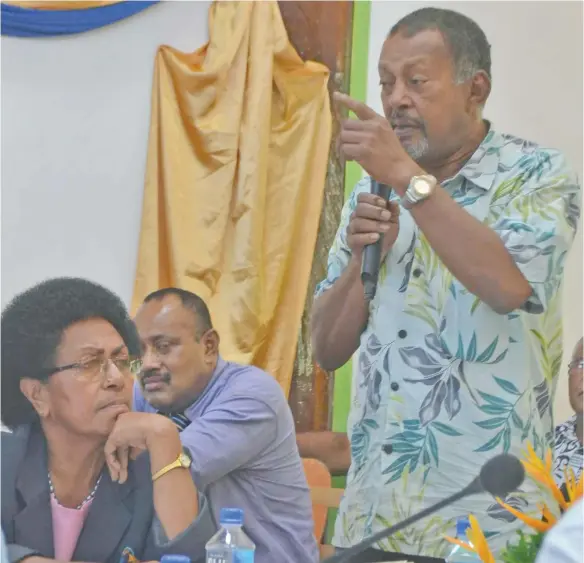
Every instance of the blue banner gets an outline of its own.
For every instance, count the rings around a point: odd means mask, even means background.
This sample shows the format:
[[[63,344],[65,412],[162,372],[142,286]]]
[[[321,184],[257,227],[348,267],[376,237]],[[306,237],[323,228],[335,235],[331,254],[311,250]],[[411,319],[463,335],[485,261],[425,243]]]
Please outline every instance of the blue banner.
[[[77,34],[93,30],[116,22],[131,16],[159,2],[159,0],[152,1],[126,1],[101,7],[73,10],[49,10],[24,8],[2,3],[1,8],[1,35],[20,37],[47,37]]]

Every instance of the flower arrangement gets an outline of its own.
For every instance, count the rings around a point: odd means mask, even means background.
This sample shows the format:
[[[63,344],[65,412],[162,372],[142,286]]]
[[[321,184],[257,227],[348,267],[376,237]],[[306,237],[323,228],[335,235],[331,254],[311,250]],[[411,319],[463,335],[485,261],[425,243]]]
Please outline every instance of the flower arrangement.
[[[582,475],[577,480],[573,470],[569,468],[564,471],[565,477],[566,497],[555,483],[552,471],[552,455],[551,450],[547,451],[544,460],[539,459],[532,446],[528,443],[526,456],[522,462],[528,476],[536,482],[541,489],[550,493],[557,505],[559,515],[565,511],[577,500],[583,496],[584,481]],[[546,504],[538,504],[541,514],[541,518],[535,518],[524,513],[497,498],[497,503],[535,531],[531,535],[519,531],[517,543],[507,545],[501,556],[503,563],[534,563],[546,532],[554,526],[558,519]],[[469,515],[470,527],[467,531],[468,544],[452,537],[446,539],[479,556],[483,563],[495,563],[495,559],[489,547],[488,542],[475,517]]]

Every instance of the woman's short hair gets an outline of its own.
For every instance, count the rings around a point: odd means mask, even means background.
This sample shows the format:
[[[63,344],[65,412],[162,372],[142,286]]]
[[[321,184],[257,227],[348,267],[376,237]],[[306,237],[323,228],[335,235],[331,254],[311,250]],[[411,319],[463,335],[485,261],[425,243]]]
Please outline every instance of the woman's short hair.
[[[11,428],[36,421],[38,417],[35,410],[20,390],[20,381],[24,378],[46,380],[49,376],[47,370],[55,366],[55,355],[64,331],[74,323],[93,318],[105,319],[117,330],[127,347],[131,356],[138,357],[140,353],[140,341],[134,324],[120,298],[112,292],[98,284],[79,278],[57,278],[42,282],[15,297],[2,312],[1,323],[1,418],[4,425]]]

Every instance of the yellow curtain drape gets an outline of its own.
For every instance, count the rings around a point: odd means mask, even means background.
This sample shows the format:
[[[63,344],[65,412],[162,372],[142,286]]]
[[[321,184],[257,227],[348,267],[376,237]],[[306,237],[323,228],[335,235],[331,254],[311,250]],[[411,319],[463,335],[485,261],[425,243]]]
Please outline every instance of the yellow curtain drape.
[[[139,250],[133,301],[134,311],[149,291],[174,285],[197,293],[207,302],[221,338],[221,355],[232,361],[260,366],[276,377],[287,394],[289,390],[299,328],[312,261],[321,210],[332,123],[327,89],[328,71],[322,64],[303,62],[290,43],[276,1],[237,2],[218,1],[210,6],[209,43],[190,55],[164,45],[156,55],[151,121]]]
[[[70,0],[39,0],[35,1],[31,0],[24,0],[20,1],[14,0],[4,0],[3,3],[25,8],[33,9],[56,10],[79,10],[100,7],[120,3],[122,0],[104,0],[100,1],[96,0],[92,1]]]

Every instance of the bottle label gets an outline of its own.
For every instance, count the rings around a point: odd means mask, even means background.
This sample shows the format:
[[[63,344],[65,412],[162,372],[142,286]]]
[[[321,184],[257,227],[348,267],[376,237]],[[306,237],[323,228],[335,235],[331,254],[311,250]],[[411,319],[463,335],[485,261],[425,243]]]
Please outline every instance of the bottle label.
[[[254,550],[236,550],[233,554],[233,563],[254,563]]]

